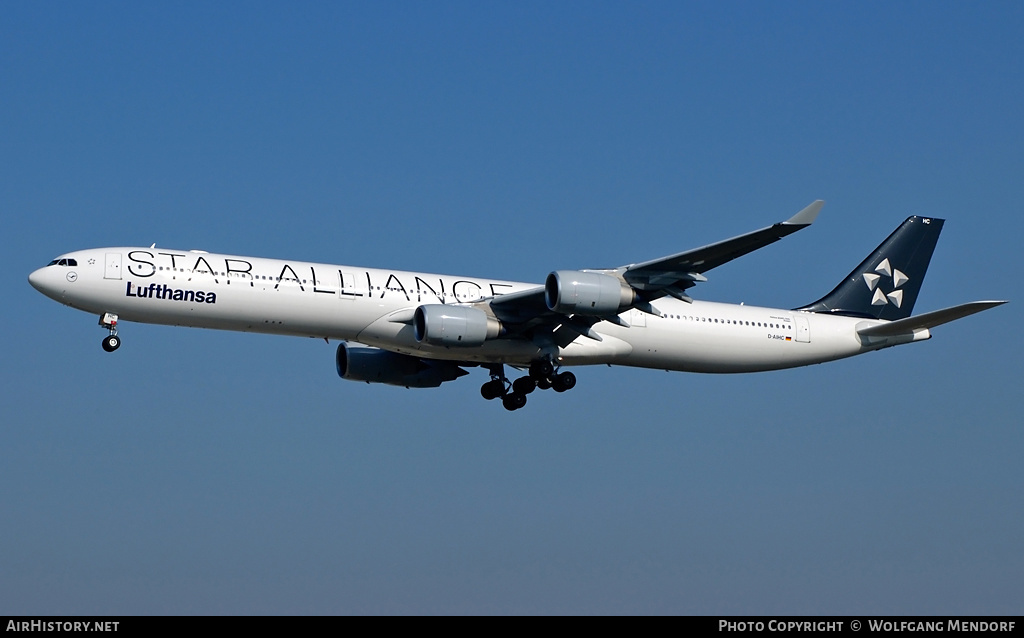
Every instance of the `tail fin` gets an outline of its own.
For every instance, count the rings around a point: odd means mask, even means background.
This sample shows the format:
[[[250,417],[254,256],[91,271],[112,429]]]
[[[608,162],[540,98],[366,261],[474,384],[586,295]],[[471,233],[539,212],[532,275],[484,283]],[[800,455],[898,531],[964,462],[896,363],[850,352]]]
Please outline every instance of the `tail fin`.
[[[944,222],[940,219],[912,216],[905,221],[829,294],[817,301],[798,310],[895,321],[910,316],[919,293],[928,266]]]

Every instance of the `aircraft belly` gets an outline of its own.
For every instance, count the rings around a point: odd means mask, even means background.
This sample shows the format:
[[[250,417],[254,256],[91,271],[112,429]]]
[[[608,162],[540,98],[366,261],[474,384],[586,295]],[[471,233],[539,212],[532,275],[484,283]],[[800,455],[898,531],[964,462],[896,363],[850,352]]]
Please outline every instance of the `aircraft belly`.
[[[580,337],[559,351],[559,360],[566,365],[582,365],[616,363],[629,356],[633,351],[633,346],[628,342],[620,338],[607,334],[601,334],[602,340],[598,341],[584,337]]]
[[[153,277],[138,283],[134,280],[95,283],[74,295],[66,295],[63,301],[74,307],[95,313],[113,312],[123,321],[302,336],[353,339],[361,329],[381,315],[376,304],[355,304],[339,301],[337,295],[313,296],[302,292],[237,282],[233,284]],[[174,293],[180,290],[185,294],[192,293],[190,298],[175,300]],[[199,292],[203,292],[202,301],[189,300],[199,298]]]
[[[864,351],[848,321],[817,321],[811,329],[812,343],[798,342],[788,328],[778,330],[770,328],[731,324],[727,325],[692,322],[677,324],[669,320],[651,320],[646,328],[619,329],[632,345],[632,353],[616,362],[625,365],[679,371],[710,373],[735,373],[765,371],[795,367],[847,357]],[[824,317],[830,320],[846,318]]]

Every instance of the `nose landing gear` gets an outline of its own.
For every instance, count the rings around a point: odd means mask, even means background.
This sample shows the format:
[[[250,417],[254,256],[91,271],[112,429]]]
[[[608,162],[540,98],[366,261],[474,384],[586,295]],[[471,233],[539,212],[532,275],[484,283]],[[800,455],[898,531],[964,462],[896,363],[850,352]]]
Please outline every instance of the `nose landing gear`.
[[[102,340],[102,347],[105,352],[113,352],[119,348],[121,341],[117,334],[117,314],[105,313],[100,318],[99,325],[109,330],[109,335]]]

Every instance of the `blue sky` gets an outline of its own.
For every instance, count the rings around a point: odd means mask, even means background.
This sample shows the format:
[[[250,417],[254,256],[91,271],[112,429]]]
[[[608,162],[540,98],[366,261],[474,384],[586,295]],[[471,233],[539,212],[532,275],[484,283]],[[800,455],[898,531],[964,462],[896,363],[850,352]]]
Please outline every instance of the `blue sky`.
[[[0,207],[3,223],[0,280],[10,322],[0,387],[0,612],[16,614],[353,613],[1020,614],[1024,506],[1021,293],[1024,8],[1018,3],[515,3],[197,3],[7,4],[0,8]],[[540,282],[554,268],[612,267],[694,247],[782,220],[819,197],[828,202],[815,227],[710,273],[696,297],[792,308],[821,297],[909,214],[948,219],[917,306],[922,312],[977,299],[1011,299],[1010,305],[937,329],[931,341],[811,368],[755,375],[709,376],[614,368],[581,368],[573,392],[533,394],[525,410],[511,414],[478,398],[482,372],[430,391],[342,382],[333,371],[334,343],[125,323],[118,353],[102,353],[96,318],[57,305],[28,286],[27,273],[63,251],[97,246],[151,245]]]

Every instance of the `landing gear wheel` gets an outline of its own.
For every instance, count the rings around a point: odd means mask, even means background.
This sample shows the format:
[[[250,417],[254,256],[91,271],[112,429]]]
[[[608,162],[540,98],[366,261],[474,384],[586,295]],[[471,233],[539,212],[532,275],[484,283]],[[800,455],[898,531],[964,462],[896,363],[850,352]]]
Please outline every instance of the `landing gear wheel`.
[[[515,380],[512,385],[513,391],[520,394],[525,395],[532,393],[537,386],[537,382],[530,376],[522,377]]]
[[[552,388],[552,382],[549,378],[545,377],[537,381],[537,387],[542,390],[546,390]]]
[[[531,363],[529,371],[530,376],[539,381],[542,379],[550,378],[554,372],[554,367],[550,360],[540,360]]]
[[[517,392],[514,392],[507,394],[503,397],[502,402],[506,410],[513,411],[517,410],[525,406],[528,398],[524,395]]]
[[[108,352],[112,352],[118,349],[120,345],[120,338],[116,335],[109,335],[102,340],[102,347],[104,351]]]
[[[488,400],[492,400],[502,396],[505,391],[505,386],[503,381],[499,379],[494,379],[485,383],[481,387],[481,394],[484,399]]]
[[[566,371],[555,376],[553,380],[552,387],[556,392],[563,392],[572,389],[576,384],[576,378],[573,373]]]
[[[109,331],[109,335],[103,339],[102,344],[104,351],[109,352],[115,351],[120,345],[120,340],[117,336],[117,325],[118,315],[109,312],[101,315],[99,321],[99,325]]]

